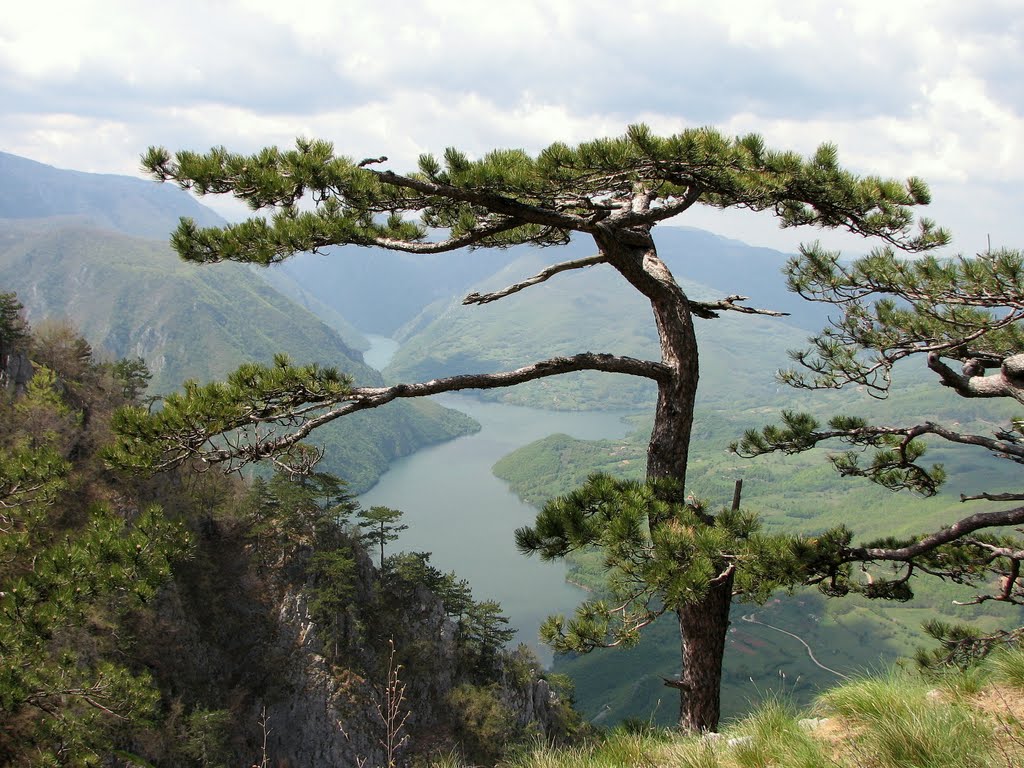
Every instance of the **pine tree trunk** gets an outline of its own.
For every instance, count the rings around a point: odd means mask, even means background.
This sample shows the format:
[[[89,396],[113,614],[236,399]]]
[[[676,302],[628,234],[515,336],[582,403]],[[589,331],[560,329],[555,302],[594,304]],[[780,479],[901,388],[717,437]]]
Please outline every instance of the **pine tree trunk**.
[[[693,733],[700,733],[717,730],[720,714],[720,694],[722,667],[732,594],[733,580],[731,576],[724,583],[712,588],[703,601],[693,605],[681,607],[677,610],[681,639],[682,673],[678,684],[680,688],[680,703],[679,726],[681,730]]]
[[[699,374],[698,347],[689,300],[657,253],[652,240],[642,244],[595,237],[612,264],[627,280],[650,300],[659,336],[663,363],[671,372],[671,376],[660,383],[654,424],[648,448],[647,478],[672,477],[685,482]],[[680,690],[680,728],[694,733],[717,730],[720,711],[720,689],[725,641],[732,597],[732,575],[713,588],[703,600],[696,604],[677,608],[681,637],[682,674],[679,680],[668,683]],[[652,528],[662,521],[650,520]]]

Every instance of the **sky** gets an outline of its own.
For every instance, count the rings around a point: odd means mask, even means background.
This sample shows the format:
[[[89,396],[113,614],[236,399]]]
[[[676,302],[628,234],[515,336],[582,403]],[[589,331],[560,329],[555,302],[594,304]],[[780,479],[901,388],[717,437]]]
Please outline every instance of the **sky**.
[[[803,0],[645,0],[398,1],[300,0],[162,0],[37,0],[7,4],[0,20],[0,149],[62,168],[139,176],[138,157],[150,145],[202,151],[218,144],[243,153],[269,145],[291,146],[297,136],[330,139],[339,153],[356,158],[387,155],[391,170],[411,171],[419,154],[455,146],[476,157],[495,147],[521,147],[533,153],[556,140],[569,143],[621,134],[630,123],[644,122],[663,135],[707,124],[730,134],[761,133],[769,146],[809,153],[825,141],[838,145],[841,163],[859,175],[922,176],[931,186],[933,203],[921,212],[953,232],[952,252],[973,254],[992,246],[1024,247],[1024,0],[860,0],[856,3]],[[863,252],[873,244],[820,230],[780,230],[770,215],[693,209],[671,223],[699,227],[752,244],[793,251],[800,242],[817,239],[848,252]],[[244,211],[237,204],[208,197],[203,201],[233,219]]]

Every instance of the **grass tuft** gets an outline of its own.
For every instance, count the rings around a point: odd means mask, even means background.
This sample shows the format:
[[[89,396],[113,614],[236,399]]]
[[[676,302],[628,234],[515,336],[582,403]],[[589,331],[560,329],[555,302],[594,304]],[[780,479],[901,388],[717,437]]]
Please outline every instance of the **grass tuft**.
[[[992,670],[993,678],[1013,688],[1024,689],[1024,646],[1019,646],[1015,648],[1001,650],[990,657],[987,662]]]
[[[737,741],[732,749],[736,765],[742,768],[816,768],[828,763],[821,746],[811,738],[806,729],[799,725],[798,716],[794,709],[779,699],[766,701],[759,709],[736,726]]]
[[[748,717],[730,726],[723,734],[697,738],[655,728],[640,722],[628,723],[575,747],[561,748],[540,745],[499,762],[499,768],[866,768],[1012,768],[1024,764],[1024,708],[1014,686],[1024,690],[1024,651],[1012,651],[990,658],[981,671],[944,675],[937,681],[898,671],[853,681],[831,690],[819,698],[815,711],[828,719],[800,722],[803,715],[781,697],[766,702]],[[457,762],[436,763],[433,768],[457,768]]]
[[[982,768],[991,764],[994,747],[994,735],[990,725],[958,697],[952,700],[929,693],[924,682],[903,674],[893,673],[887,676],[860,680],[832,690],[821,697],[819,706],[826,711],[844,718],[855,727],[857,735],[850,748],[875,765],[897,768]]]

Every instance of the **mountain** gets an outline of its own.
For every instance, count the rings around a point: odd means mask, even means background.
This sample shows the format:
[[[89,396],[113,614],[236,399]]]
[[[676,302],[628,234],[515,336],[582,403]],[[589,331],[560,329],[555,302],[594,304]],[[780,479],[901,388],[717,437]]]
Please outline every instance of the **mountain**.
[[[205,381],[222,377],[247,359],[268,362],[276,352],[286,352],[298,363],[314,361],[340,368],[362,384],[381,384],[380,375],[363,363],[362,356],[314,314],[277,291],[249,267],[232,263],[203,268],[181,262],[165,242],[166,232],[183,215],[215,225],[220,220],[183,191],[130,178],[63,171],[9,155],[0,158],[13,175],[0,177],[0,291],[16,291],[32,324],[47,318],[67,318],[101,352],[114,358],[143,356],[153,373],[152,392],[173,391],[185,378]],[[329,450],[323,468],[346,478],[357,492],[369,488],[394,458],[477,428],[473,420],[429,402],[401,402],[368,417],[346,419],[315,436]],[[30,191],[25,201],[17,197],[15,180]],[[159,239],[140,237],[138,233],[155,234]]]
[[[348,320],[364,331],[388,336],[396,334],[430,305],[461,297],[519,259],[533,253],[535,263],[545,265],[593,254],[594,246],[589,241],[575,240],[567,246],[542,249],[524,246],[499,251],[486,249],[427,255],[398,253],[350,246],[330,249],[324,254],[303,254],[272,270],[283,273],[324,304],[342,312]],[[771,249],[755,247],[701,230],[665,225],[653,232],[662,257],[681,268],[680,275],[692,283],[716,287],[719,297],[736,293],[753,297],[749,305],[790,312],[790,322],[807,329],[821,328],[823,311],[786,290],[780,271],[789,255]]]
[[[566,274],[489,304],[462,306],[460,296],[430,305],[397,333],[403,344],[384,374],[391,381],[412,381],[469,371],[492,371],[513,368],[544,358],[590,351],[659,359],[657,331],[647,301],[604,264]],[[820,327],[824,319],[814,317],[816,308],[786,291],[780,269],[787,256],[767,249],[754,249],[699,231],[668,228],[659,239],[659,251],[689,296],[708,301],[736,293],[753,297],[748,305],[792,312],[790,317],[745,316],[725,311],[719,319],[696,321],[701,347],[701,404],[728,407],[740,396],[769,402],[780,397],[773,373],[787,362],[787,350],[804,345],[809,328]],[[656,391],[651,382],[634,377],[582,372],[486,393],[486,397],[517,403],[565,409],[624,408],[652,405]],[[519,281],[553,262],[590,256],[590,247],[576,241],[561,250],[524,249],[511,264],[470,288],[484,294]],[[702,282],[689,279],[695,273]]]
[[[350,246],[329,249],[323,254],[303,254],[273,268],[272,272],[280,271],[325,305],[338,311],[363,332],[391,336],[429,304],[462,295],[471,285],[495,273],[525,249],[460,251],[440,254],[410,254]]]
[[[100,229],[110,229],[137,236],[166,240],[182,216],[191,217],[202,226],[213,226],[224,223],[222,218],[174,186],[156,184],[142,179],[116,175],[103,175],[60,169],[0,151],[0,217],[12,219],[36,219],[63,216],[76,217]]]
[[[5,221],[0,231],[0,278],[8,290],[15,290],[26,307],[31,323],[43,318],[69,317],[93,345],[116,357],[144,357],[153,373],[152,389],[160,393],[176,388],[185,377],[206,380],[222,377],[248,359],[265,358],[269,350],[286,351],[298,360],[309,361],[320,355],[364,380],[372,374],[357,352],[348,347],[330,328],[310,313],[301,311],[242,265],[228,264],[202,269],[180,261],[164,243],[91,228],[72,220]]]

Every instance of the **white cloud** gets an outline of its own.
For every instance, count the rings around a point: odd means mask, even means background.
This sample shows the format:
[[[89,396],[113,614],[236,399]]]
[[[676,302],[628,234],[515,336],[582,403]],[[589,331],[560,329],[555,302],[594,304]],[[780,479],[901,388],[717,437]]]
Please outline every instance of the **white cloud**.
[[[646,121],[658,132],[673,132],[689,125],[714,124],[729,132],[762,132],[770,144],[809,151],[824,140],[839,144],[842,161],[861,173],[925,176],[935,191],[934,216],[971,238],[1000,221],[1012,243],[1024,244],[1024,224],[1018,224],[1024,168],[1018,138],[1023,132],[1024,23],[1013,0],[974,5],[950,0],[821,3],[814,0],[708,2],[681,0],[471,3],[448,0],[376,3],[330,0],[281,3],[277,0],[169,0],[157,7],[129,0],[15,3],[0,29],[0,149],[71,168],[134,173],[139,153],[150,143],[201,149],[220,143],[243,152],[308,134],[332,139],[343,154],[391,156],[392,167],[407,168],[421,151],[439,152],[452,143],[476,155],[496,146],[519,146],[534,151],[555,140],[574,141],[621,132],[629,122]],[[685,222],[711,220],[721,232],[791,248],[800,235],[777,232],[771,220],[703,213]]]

